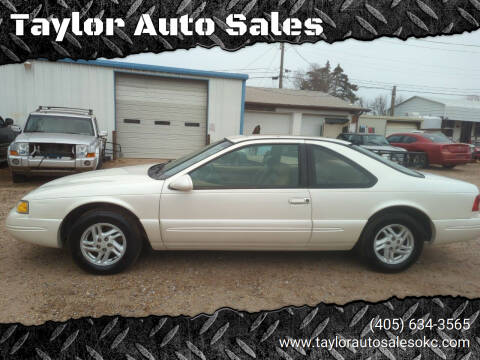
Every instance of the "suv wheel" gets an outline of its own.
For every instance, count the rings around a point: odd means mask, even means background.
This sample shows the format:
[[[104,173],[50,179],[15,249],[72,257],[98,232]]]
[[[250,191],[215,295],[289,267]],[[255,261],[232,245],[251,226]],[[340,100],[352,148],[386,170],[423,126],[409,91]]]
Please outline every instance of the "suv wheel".
[[[387,213],[368,223],[362,237],[362,249],[365,257],[371,266],[378,270],[385,272],[397,272],[405,270],[415,262],[421,254],[425,237],[424,229],[411,217],[405,214],[399,213]]]
[[[68,245],[74,260],[81,268],[89,272],[97,274],[113,274],[121,272],[133,264],[137,259],[142,249],[142,239],[136,223],[130,216],[117,212],[105,210],[92,210],[81,216],[73,226],[68,239]]]

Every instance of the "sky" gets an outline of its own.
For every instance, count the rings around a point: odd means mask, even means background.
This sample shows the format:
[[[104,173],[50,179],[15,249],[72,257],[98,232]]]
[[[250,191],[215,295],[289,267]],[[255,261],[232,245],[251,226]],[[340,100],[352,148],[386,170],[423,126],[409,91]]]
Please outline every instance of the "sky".
[[[454,99],[461,98],[468,94],[480,94],[480,31],[458,35],[429,37],[424,39],[410,39],[406,41],[389,38],[383,38],[367,42],[352,40],[330,44],[321,41],[315,44],[292,45],[285,44],[285,66],[287,78],[284,82],[284,87],[294,88],[293,77],[297,71],[305,71],[312,64],[324,65],[328,60],[334,68],[339,63],[354,84],[360,85],[357,94],[368,101],[379,95],[390,95],[393,85],[397,85],[397,94],[404,99],[417,95],[429,97]],[[272,76],[278,76],[280,65],[280,43],[273,44],[258,44],[233,52],[224,51],[218,47],[210,49],[199,48],[156,54],[142,54],[130,56],[122,61],[205,70],[242,73],[250,75],[247,86],[278,87],[278,80],[272,80]]]

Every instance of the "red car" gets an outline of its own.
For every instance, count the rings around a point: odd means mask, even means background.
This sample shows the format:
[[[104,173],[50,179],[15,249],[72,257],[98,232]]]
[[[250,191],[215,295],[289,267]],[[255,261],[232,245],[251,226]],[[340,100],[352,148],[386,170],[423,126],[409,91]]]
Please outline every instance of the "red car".
[[[443,134],[441,133],[396,133],[387,137],[387,139],[393,146],[400,147],[412,152],[425,152],[427,155],[427,159],[428,163],[423,165],[434,164],[442,165],[447,168],[452,168],[457,165],[469,163],[473,157],[469,145],[466,144],[454,143]]]

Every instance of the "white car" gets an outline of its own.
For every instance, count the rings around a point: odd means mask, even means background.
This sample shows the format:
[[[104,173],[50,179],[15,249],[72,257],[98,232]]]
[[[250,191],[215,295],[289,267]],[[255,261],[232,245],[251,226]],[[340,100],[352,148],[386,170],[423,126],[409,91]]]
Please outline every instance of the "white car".
[[[472,184],[443,177],[416,172],[389,161],[365,149],[341,140],[299,137],[240,136],[227,138],[186,157],[168,163],[109,169],[69,176],[49,182],[26,195],[9,214],[5,225],[14,238],[45,246],[68,248],[79,265],[89,271],[102,274],[116,273],[133,264],[145,245],[157,250],[349,250],[355,247],[377,269],[390,272],[404,270],[419,257],[425,242],[435,244],[474,239],[480,237],[479,189]]]

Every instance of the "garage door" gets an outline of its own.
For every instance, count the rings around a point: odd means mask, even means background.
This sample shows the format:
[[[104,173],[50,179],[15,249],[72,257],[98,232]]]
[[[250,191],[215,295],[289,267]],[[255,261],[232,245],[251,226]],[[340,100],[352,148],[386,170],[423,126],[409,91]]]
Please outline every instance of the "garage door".
[[[116,120],[117,142],[121,145],[123,157],[132,158],[151,158],[174,159],[201,148],[206,145],[207,99],[207,83],[203,81],[194,81],[175,78],[170,79],[154,76],[148,76],[128,74],[116,74]]]
[[[317,137],[322,136],[323,133],[324,119],[321,117],[310,115],[303,115],[302,117],[301,130],[301,135],[304,136],[310,136]]]
[[[291,114],[287,114],[264,112],[260,112],[248,111],[245,113],[244,132],[242,132],[246,135],[252,134],[253,131],[257,125],[260,125],[261,129],[260,133],[263,135],[289,135],[291,132],[291,126],[292,118]]]
[[[386,125],[386,135],[384,136],[388,136],[394,133],[409,132],[413,131],[414,130],[418,130],[418,126],[417,123],[413,122],[396,122],[388,121]]]

